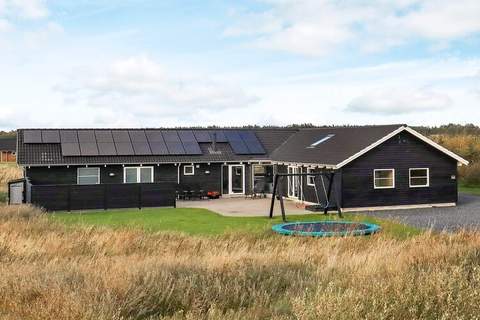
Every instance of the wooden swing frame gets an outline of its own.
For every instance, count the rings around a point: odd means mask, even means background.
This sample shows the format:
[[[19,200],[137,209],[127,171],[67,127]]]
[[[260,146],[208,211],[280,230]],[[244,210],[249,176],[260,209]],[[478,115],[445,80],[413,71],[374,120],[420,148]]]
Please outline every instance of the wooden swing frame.
[[[276,197],[280,203],[281,212],[283,221],[286,222],[286,216],[284,202],[283,198],[283,193],[279,191],[279,181],[286,177],[301,177],[305,176],[325,177],[328,181],[328,187],[326,203],[327,203],[323,210],[325,215],[329,214],[328,213],[329,209],[331,209],[330,202],[335,174],[335,171],[331,170],[333,171],[314,173],[278,173],[274,174],[273,189],[271,202],[269,214],[269,219],[273,218],[274,207]],[[335,199],[335,206],[337,210],[339,218],[343,218],[342,212],[340,207],[338,204],[338,193]]]

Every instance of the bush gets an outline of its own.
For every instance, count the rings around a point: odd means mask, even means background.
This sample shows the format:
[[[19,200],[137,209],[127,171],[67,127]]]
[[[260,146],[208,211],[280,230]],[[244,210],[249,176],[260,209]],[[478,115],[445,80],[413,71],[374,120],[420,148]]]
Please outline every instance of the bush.
[[[468,166],[462,167],[461,167],[459,171],[460,177],[463,184],[463,185],[471,187],[480,186],[480,163],[473,163]]]

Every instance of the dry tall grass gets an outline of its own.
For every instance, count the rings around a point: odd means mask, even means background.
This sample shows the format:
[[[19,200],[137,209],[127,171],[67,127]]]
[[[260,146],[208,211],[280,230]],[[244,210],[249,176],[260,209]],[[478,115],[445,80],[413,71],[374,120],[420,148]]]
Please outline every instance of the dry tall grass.
[[[233,235],[216,238],[201,238],[172,234],[150,234],[137,230],[114,230],[76,227],[71,229],[53,223],[36,210],[28,207],[1,207],[0,212],[0,317],[4,319],[317,319],[472,319],[480,316],[480,234],[460,233],[453,235],[436,235],[428,234],[402,241],[385,238],[311,239],[267,235],[263,236]]]
[[[0,165],[0,191],[5,191],[7,187],[7,183],[12,180],[17,179],[23,177],[23,173],[21,169],[17,166],[8,164],[10,165]]]

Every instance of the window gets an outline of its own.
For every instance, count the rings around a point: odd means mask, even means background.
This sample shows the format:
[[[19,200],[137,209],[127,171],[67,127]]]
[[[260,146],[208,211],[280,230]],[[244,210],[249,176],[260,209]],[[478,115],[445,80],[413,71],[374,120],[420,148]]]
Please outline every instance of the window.
[[[125,167],[124,170],[124,183],[152,183],[153,181],[153,167]]]
[[[307,185],[310,186],[315,186],[315,176],[307,175]],[[314,173],[314,169],[312,168],[307,168],[307,174],[312,173]]]
[[[412,187],[428,187],[429,185],[429,169],[427,168],[413,168],[409,169],[409,186]]]
[[[90,184],[99,184],[100,182],[100,169],[98,168],[78,168],[77,171],[77,184],[83,185]]]
[[[374,172],[374,188],[376,189],[380,189],[395,188],[395,170],[393,169],[375,169]]]
[[[184,175],[194,175],[194,165],[185,165],[184,168]]]
[[[308,147],[306,148],[314,148],[318,145],[326,141],[335,136],[335,134],[328,134],[328,135],[324,137],[313,143]]]

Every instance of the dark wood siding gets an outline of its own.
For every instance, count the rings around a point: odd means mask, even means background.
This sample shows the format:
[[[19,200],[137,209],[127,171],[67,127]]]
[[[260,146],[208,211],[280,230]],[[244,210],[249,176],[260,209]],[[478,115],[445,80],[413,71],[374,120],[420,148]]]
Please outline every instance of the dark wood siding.
[[[36,167],[26,168],[26,175],[34,185],[59,184],[77,184],[77,167],[73,166],[68,167],[61,167],[53,166],[51,167]],[[120,165],[110,165],[106,166],[91,166],[92,168],[96,167],[100,168],[100,183],[104,184],[123,183],[124,176],[123,178],[124,167]],[[155,165],[151,165],[154,169],[154,182],[164,182],[177,183],[177,167],[172,164],[163,164],[159,166]],[[128,165],[132,167],[136,165]]]
[[[184,185],[190,188],[195,190],[202,189],[206,191],[221,191],[221,164],[217,163],[211,163],[210,165],[206,163],[200,164],[195,164],[194,175],[184,175],[184,165],[182,164],[180,168],[180,184]]]
[[[82,185],[33,185],[31,191],[31,202],[35,205],[42,207],[50,211],[61,210],[109,209],[112,208],[131,208],[154,207],[170,206],[175,208],[175,185],[170,183],[122,184]]]
[[[342,168],[342,188],[343,208],[356,207],[423,204],[448,203],[457,202],[457,162],[453,159],[410,134],[406,132],[402,132],[349,164]],[[373,169],[388,169],[395,168],[395,189],[374,189],[373,180]],[[422,188],[409,188],[409,168],[430,168],[430,186]]]

